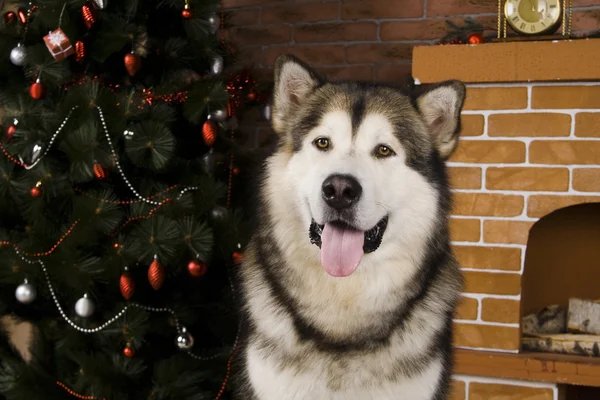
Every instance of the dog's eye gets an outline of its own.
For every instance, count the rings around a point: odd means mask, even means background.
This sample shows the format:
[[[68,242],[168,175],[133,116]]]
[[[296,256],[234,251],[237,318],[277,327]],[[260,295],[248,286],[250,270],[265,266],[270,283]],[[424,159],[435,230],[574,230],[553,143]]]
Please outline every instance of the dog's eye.
[[[385,145],[378,145],[375,151],[375,155],[380,158],[384,158],[392,156],[395,154],[393,150],[389,147]]]
[[[330,143],[329,139],[325,138],[318,138],[313,142],[317,149],[324,151],[328,150],[330,147]]]

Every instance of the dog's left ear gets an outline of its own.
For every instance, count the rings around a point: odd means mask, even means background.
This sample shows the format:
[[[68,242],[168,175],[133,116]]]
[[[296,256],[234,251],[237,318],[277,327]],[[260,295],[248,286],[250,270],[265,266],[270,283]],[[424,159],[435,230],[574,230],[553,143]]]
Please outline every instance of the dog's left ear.
[[[309,94],[321,83],[321,79],[303,62],[292,55],[285,54],[280,56],[276,59],[274,71],[273,105],[272,110],[272,122],[274,130],[279,133],[283,132],[285,123],[293,111],[304,102]]]
[[[466,89],[464,83],[454,80],[434,84],[415,86],[415,95],[417,107],[423,116],[431,134],[433,135],[434,142],[442,158],[447,159],[454,151],[458,143],[460,128],[460,117],[466,94]]]

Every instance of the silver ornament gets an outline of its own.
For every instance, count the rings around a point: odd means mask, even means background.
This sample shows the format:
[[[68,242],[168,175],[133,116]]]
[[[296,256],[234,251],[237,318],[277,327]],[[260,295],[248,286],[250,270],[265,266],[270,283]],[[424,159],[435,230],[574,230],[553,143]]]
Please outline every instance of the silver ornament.
[[[180,332],[176,340],[177,347],[182,350],[188,350],[192,348],[194,343],[194,339],[192,335],[188,332],[187,331],[185,327],[182,327]]]
[[[214,221],[220,221],[224,220],[227,216],[228,212],[226,208],[222,206],[217,205],[210,210],[210,218]]]
[[[37,291],[34,286],[29,283],[26,278],[23,283],[16,288],[15,295],[16,299],[20,302],[24,304],[30,304],[35,300],[37,295]]]
[[[93,0],[94,4],[98,9],[102,9],[106,8],[107,4],[107,0]]]
[[[201,164],[203,169],[208,175],[212,175],[214,171],[216,163],[216,161],[212,148],[207,153],[202,156],[201,160]]]
[[[123,133],[124,138],[127,140],[129,140],[133,138],[134,134],[134,132],[129,130],[125,130]]]
[[[263,119],[268,120],[272,119],[271,118],[271,106],[268,104],[263,105],[262,114]]]
[[[217,75],[221,73],[223,71],[224,67],[224,61],[222,56],[218,55],[216,55],[213,59],[211,65],[211,71],[213,75]]]
[[[228,115],[227,114],[227,110],[223,109],[219,109],[214,111],[210,114],[210,119],[211,119],[217,122],[222,122],[226,120]]]
[[[219,28],[220,26],[220,20],[218,16],[214,13],[212,13],[208,18],[207,20],[209,24],[210,28],[210,32],[211,34],[215,34]]]
[[[87,294],[83,294],[85,295],[77,301],[75,305],[75,310],[77,314],[81,317],[85,318],[91,316],[95,310],[95,306],[91,299],[89,299]]]
[[[35,144],[32,150],[31,163],[34,163],[39,157],[41,153],[42,148],[39,144]]]
[[[10,53],[10,60],[14,65],[18,66],[22,66],[25,64],[26,60],[26,49],[20,44],[18,44],[17,47],[13,48]]]

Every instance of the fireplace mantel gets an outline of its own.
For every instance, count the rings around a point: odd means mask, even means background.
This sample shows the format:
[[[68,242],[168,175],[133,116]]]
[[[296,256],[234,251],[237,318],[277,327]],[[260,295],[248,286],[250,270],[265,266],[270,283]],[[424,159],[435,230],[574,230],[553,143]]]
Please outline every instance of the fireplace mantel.
[[[584,81],[600,79],[600,39],[581,39],[577,40],[510,42],[496,42],[477,45],[448,45],[415,47],[413,54],[413,76],[424,83],[453,79],[458,79],[468,83],[563,81]]]

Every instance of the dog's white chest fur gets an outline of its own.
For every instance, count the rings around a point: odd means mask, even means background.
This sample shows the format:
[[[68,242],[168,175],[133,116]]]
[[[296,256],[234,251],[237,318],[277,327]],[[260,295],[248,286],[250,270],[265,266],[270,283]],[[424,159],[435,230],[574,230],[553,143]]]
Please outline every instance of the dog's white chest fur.
[[[345,382],[343,390],[332,389],[329,381],[331,374],[327,365],[320,364],[302,373],[279,368],[262,355],[260,351],[251,347],[247,353],[247,364],[249,375],[249,379],[259,399],[264,400],[403,400],[427,400],[431,399],[436,390],[442,366],[440,360],[432,362],[421,372],[410,378],[403,378],[393,382],[387,382],[369,387],[362,384],[361,371],[352,370],[356,365],[349,365],[348,375],[353,377],[354,383]]]

